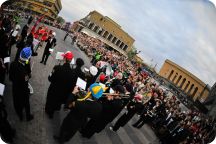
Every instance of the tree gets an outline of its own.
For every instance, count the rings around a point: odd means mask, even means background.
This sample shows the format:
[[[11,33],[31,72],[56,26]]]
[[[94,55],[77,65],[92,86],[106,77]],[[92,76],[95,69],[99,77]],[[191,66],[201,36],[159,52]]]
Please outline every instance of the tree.
[[[62,24],[66,22],[65,21],[61,16],[58,16],[57,19],[56,19],[58,24]]]
[[[131,50],[129,52],[128,50],[127,56],[128,54],[128,59],[131,60],[133,60],[134,56],[135,56],[141,52],[142,51],[137,51],[137,49],[133,46]]]

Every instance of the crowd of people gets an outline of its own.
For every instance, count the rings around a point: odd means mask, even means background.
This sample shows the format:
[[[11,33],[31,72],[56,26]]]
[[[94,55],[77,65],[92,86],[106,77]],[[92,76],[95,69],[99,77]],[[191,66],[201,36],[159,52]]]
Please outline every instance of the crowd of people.
[[[173,143],[190,144],[202,144],[210,142],[215,136],[215,120],[197,111],[183,111],[180,106],[181,102],[174,96],[169,97],[166,93],[154,79],[154,78],[143,70],[142,64],[137,63],[133,63],[120,53],[116,51],[107,49],[102,41],[91,37],[83,33],[74,32],[72,38],[72,44],[76,45],[90,57],[93,66],[83,68],[85,62],[80,58],[76,59],[75,64],[71,66],[71,62],[74,58],[74,54],[70,51],[65,52],[62,56],[63,65],[55,65],[48,78],[50,85],[47,94],[45,108],[45,112],[50,119],[54,119],[54,113],[60,110],[64,104],[64,109],[69,110],[60,127],[59,134],[54,136],[55,140],[62,144],[68,141],[79,131],[83,137],[90,138],[96,133],[98,133],[105,129],[113,120],[119,117],[113,126],[108,128],[116,133],[120,128],[125,126],[134,116],[138,115],[139,119],[132,126],[135,128],[140,129],[144,124],[148,124],[152,127],[162,143],[167,144]],[[52,49],[57,45],[56,33],[45,27],[38,26],[39,20],[31,29],[30,26],[34,17],[30,17],[26,25],[21,29],[20,25],[13,18],[13,16],[4,15],[0,19],[0,83],[5,86],[5,77],[8,72],[9,78],[12,83],[13,102],[15,111],[20,121],[24,121],[23,112],[25,109],[26,120],[30,121],[34,119],[33,115],[30,110],[29,95],[30,95],[29,80],[31,77],[31,56],[37,56],[34,44],[34,39],[46,42],[41,63],[46,64],[48,58]],[[0,133],[3,139],[9,143],[13,142],[13,138],[15,135],[15,131],[10,125],[7,119],[7,113],[4,107],[3,98],[4,97],[0,96]],[[17,47],[17,53],[15,58],[11,63],[4,58],[10,57],[10,53],[12,47]],[[77,84],[78,78],[86,82],[85,89]]]
[[[116,131],[121,127],[125,125],[135,114],[139,114],[140,116],[139,120],[132,125],[136,128],[141,128],[145,123],[150,124],[157,134],[163,143],[208,143],[214,139],[215,135],[215,120],[197,111],[187,110],[189,111],[183,111],[180,105],[181,103],[176,96],[168,97],[163,89],[153,81],[150,80],[154,79],[144,72],[143,72],[140,64],[133,64],[122,55],[119,52],[111,51],[105,48],[103,43],[99,40],[89,36],[83,33],[74,33],[77,38],[76,44],[80,47],[81,50],[85,51],[92,60],[92,64],[96,66],[98,70],[96,75],[99,79],[95,80],[110,86],[113,88],[118,85],[124,86],[124,90],[131,89],[127,92],[136,91],[133,98],[128,98],[132,100],[126,100],[127,112],[125,113],[119,118],[114,126],[109,128],[114,131]],[[99,122],[108,120],[107,116],[103,116],[104,112],[95,120],[91,119],[87,124],[85,129],[81,131],[83,135],[87,137],[91,137],[95,132],[101,131]],[[101,76],[106,75],[106,68],[110,65],[112,69],[111,76],[106,76],[101,82]],[[120,111],[124,108],[122,107],[118,110]],[[101,128],[105,128],[104,124]],[[110,123],[113,119],[108,122]],[[98,58],[98,54],[100,57]]]

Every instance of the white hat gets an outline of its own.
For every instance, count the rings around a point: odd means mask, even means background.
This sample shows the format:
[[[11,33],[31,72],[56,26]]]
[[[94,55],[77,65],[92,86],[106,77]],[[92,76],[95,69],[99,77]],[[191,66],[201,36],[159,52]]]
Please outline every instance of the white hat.
[[[98,73],[98,69],[94,66],[91,66],[90,69],[90,73],[94,76]]]
[[[51,35],[56,36],[56,33],[54,32],[51,33],[53,34]]]

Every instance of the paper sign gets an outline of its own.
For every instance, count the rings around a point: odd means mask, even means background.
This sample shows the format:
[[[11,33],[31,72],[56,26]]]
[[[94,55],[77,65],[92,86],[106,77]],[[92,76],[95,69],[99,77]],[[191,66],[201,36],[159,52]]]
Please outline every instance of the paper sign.
[[[114,91],[111,87],[109,93],[112,94],[114,93]]]
[[[73,58],[70,64],[73,65],[75,64],[75,62],[74,58]]]
[[[112,72],[112,68],[109,64],[106,68],[106,73],[105,71],[106,75],[106,76],[110,76]]]
[[[5,88],[5,85],[1,83],[0,84],[0,95],[3,96]]]
[[[30,83],[28,83],[28,87],[30,91],[30,94],[33,94],[34,92],[32,87]]]
[[[78,77],[76,84],[77,87],[78,85],[78,87],[83,89],[84,91],[86,88],[86,86],[87,82]]]
[[[62,55],[65,53],[63,52],[57,52],[56,55],[56,59],[59,60],[63,60],[64,57]]]
[[[4,57],[4,63],[10,63],[10,57],[6,57],[5,59]]]
[[[39,46],[40,41],[36,39],[33,40],[34,50],[36,50]]]
[[[52,53],[54,50],[55,49],[50,48],[49,51],[50,52]]]

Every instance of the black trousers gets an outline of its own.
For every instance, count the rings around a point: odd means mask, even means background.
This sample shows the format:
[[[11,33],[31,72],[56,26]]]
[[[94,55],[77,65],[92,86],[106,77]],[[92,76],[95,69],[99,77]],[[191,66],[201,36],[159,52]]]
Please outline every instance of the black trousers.
[[[94,135],[97,130],[97,126],[99,125],[97,125],[99,121],[97,120],[99,119],[90,119],[87,123],[85,127],[82,129],[80,133],[83,134],[81,135],[87,138],[90,138]]]
[[[86,118],[82,116],[79,116],[79,115],[76,111],[72,109],[70,112],[63,121],[63,122],[60,128],[60,132],[59,136],[60,138],[59,140],[61,143],[69,141],[76,133],[82,126],[85,122]]]
[[[141,128],[145,123],[149,123],[152,119],[153,121],[153,118],[147,115],[148,116],[141,116],[139,120],[134,124],[132,125],[138,128]]]
[[[17,98],[15,98],[16,96],[15,94],[14,99],[14,105],[15,111],[17,114],[20,120],[24,119],[23,118],[23,110],[25,110],[27,120],[30,116],[32,114],[30,113],[30,109],[29,96],[25,96],[27,97],[23,100],[21,100]]]
[[[134,110],[130,110],[132,111],[128,111],[128,113],[124,113],[117,121],[113,127],[113,130],[116,131],[121,127],[125,126],[132,118],[136,113],[136,111]]]
[[[50,53],[48,52],[44,52],[42,58],[41,62],[44,62],[45,65],[50,55]]]

